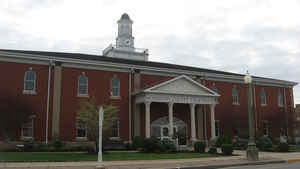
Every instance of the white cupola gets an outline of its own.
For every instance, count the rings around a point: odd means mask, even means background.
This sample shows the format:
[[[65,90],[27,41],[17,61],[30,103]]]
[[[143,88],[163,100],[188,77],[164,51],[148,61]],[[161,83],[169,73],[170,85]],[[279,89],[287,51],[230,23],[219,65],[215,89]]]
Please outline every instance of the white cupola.
[[[104,56],[119,58],[127,59],[136,60],[148,61],[148,49],[139,49],[134,47],[134,38],[132,35],[132,27],[133,21],[132,21],[127,13],[124,13],[121,17],[117,22],[118,26],[118,34],[116,40],[116,45],[111,45],[102,51]]]

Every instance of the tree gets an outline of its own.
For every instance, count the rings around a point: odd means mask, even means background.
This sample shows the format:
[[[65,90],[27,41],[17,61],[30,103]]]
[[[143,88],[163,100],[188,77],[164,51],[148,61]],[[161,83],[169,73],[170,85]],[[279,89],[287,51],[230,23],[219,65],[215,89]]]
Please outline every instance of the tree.
[[[118,108],[112,105],[97,104],[96,99],[93,97],[87,101],[80,102],[80,108],[77,113],[77,117],[85,122],[87,127],[87,131],[88,137],[90,140],[95,142],[95,148],[96,152],[98,152],[99,126],[99,108],[102,106],[104,110],[103,129],[104,132],[106,130],[113,126],[115,120],[117,120],[117,114]]]
[[[0,98],[0,138],[4,139],[17,140],[19,139],[21,129],[23,124],[27,122],[28,121],[30,116],[33,115],[32,107],[30,104],[24,103],[26,102],[17,96],[15,97],[4,97]]]

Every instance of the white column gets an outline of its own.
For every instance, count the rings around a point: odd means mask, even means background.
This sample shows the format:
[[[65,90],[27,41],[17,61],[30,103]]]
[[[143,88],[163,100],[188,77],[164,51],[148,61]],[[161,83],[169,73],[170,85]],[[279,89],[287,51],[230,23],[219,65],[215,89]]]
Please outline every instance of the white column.
[[[210,106],[211,114],[211,139],[214,139],[216,137],[215,130],[215,104],[211,104]]]
[[[168,118],[169,116],[169,137],[172,139],[174,133],[173,132],[173,107],[174,103],[173,102],[169,102],[168,104],[169,112],[168,116],[169,114]]]
[[[150,108],[151,102],[145,102],[145,110],[146,108],[145,113],[145,132],[146,138],[150,138],[150,127],[151,129],[150,122]]]
[[[190,104],[191,119],[191,141],[195,141],[196,139],[196,135],[195,120],[195,104]]]

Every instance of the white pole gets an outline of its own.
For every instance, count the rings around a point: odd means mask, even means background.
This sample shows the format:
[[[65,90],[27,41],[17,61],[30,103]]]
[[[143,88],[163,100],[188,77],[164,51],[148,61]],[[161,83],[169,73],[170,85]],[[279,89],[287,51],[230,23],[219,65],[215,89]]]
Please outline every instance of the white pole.
[[[103,168],[102,159],[102,133],[103,119],[104,111],[102,105],[99,110],[99,143],[98,148],[99,146],[98,157],[98,164],[97,168]]]
[[[49,104],[50,100],[50,90],[51,76],[51,72],[52,60],[50,60],[48,74],[48,84],[47,101],[46,116],[46,130],[45,143],[48,144],[48,135],[49,121],[48,123],[49,119],[49,106],[50,102]]]

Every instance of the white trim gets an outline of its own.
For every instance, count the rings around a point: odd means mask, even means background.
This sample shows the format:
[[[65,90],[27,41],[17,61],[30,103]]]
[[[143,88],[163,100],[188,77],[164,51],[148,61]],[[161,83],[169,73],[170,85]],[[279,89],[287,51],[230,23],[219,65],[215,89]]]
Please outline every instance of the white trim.
[[[24,136],[23,130],[24,128],[24,124],[22,124],[21,131],[21,135],[20,139],[25,141],[26,140],[34,140],[34,120],[35,116],[31,116],[28,118],[30,118],[28,122],[27,123],[31,122],[32,126],[31,133],[32,131],[32,136]]]
[[[198,95],[205,96],[216,97],[221,96],[210,89],[204,86],[197,82],[185,75],[180,75],[182,76],[179,76],[170,80],[166,81],[152,87],[146,89],[142,92],[151,93],[163,93],[167,94],[171,92],[167,91],[169,92],[163,91],[152,91],[160,87],[164,86],[173,82],[179,79],[185,79],[194,84],[200,88],[205,90],[209,93],[212,93],[210,94],[191,94],[194,95]],[[178,92],[178,93],[175,94],[184,94],[186,93],[182,93]]]
[[[133,65],[127,64],[123,64],[101,61],[92,61],[80,59],[63,58],[55,57],[51,56],[52,59],[56,61],[73,63],[80,64],[99,65],[112,67],[125,68],[130,69],[135,68],[143,70],[149,70],[152,72],[158,72],[169,73],[174,74],[174,72],[177,72],[177,74],[186,74],[206,77],[207,81],[211,79],[209,78],[214,78],[210,80],[228,81],[229,82],[244,83],[243,80],[243,76],[231,75],[225,75],[221,73],[220,74],[194,71],[179,70],[177,69],[160,68],[145,66]],[[272,85],[286,87],[288,84],[290,88],[293,86],[297,85],[298,83],[283,80],[269,79],[257,77],[254,77],[253,80],[256,84]],[[36,60],[48,60],[49,62],[50,56],[26,54],[25,54],[14,52],[6,52],[0,51],[0,55],[6,55],[11,57],[24,58]]]

